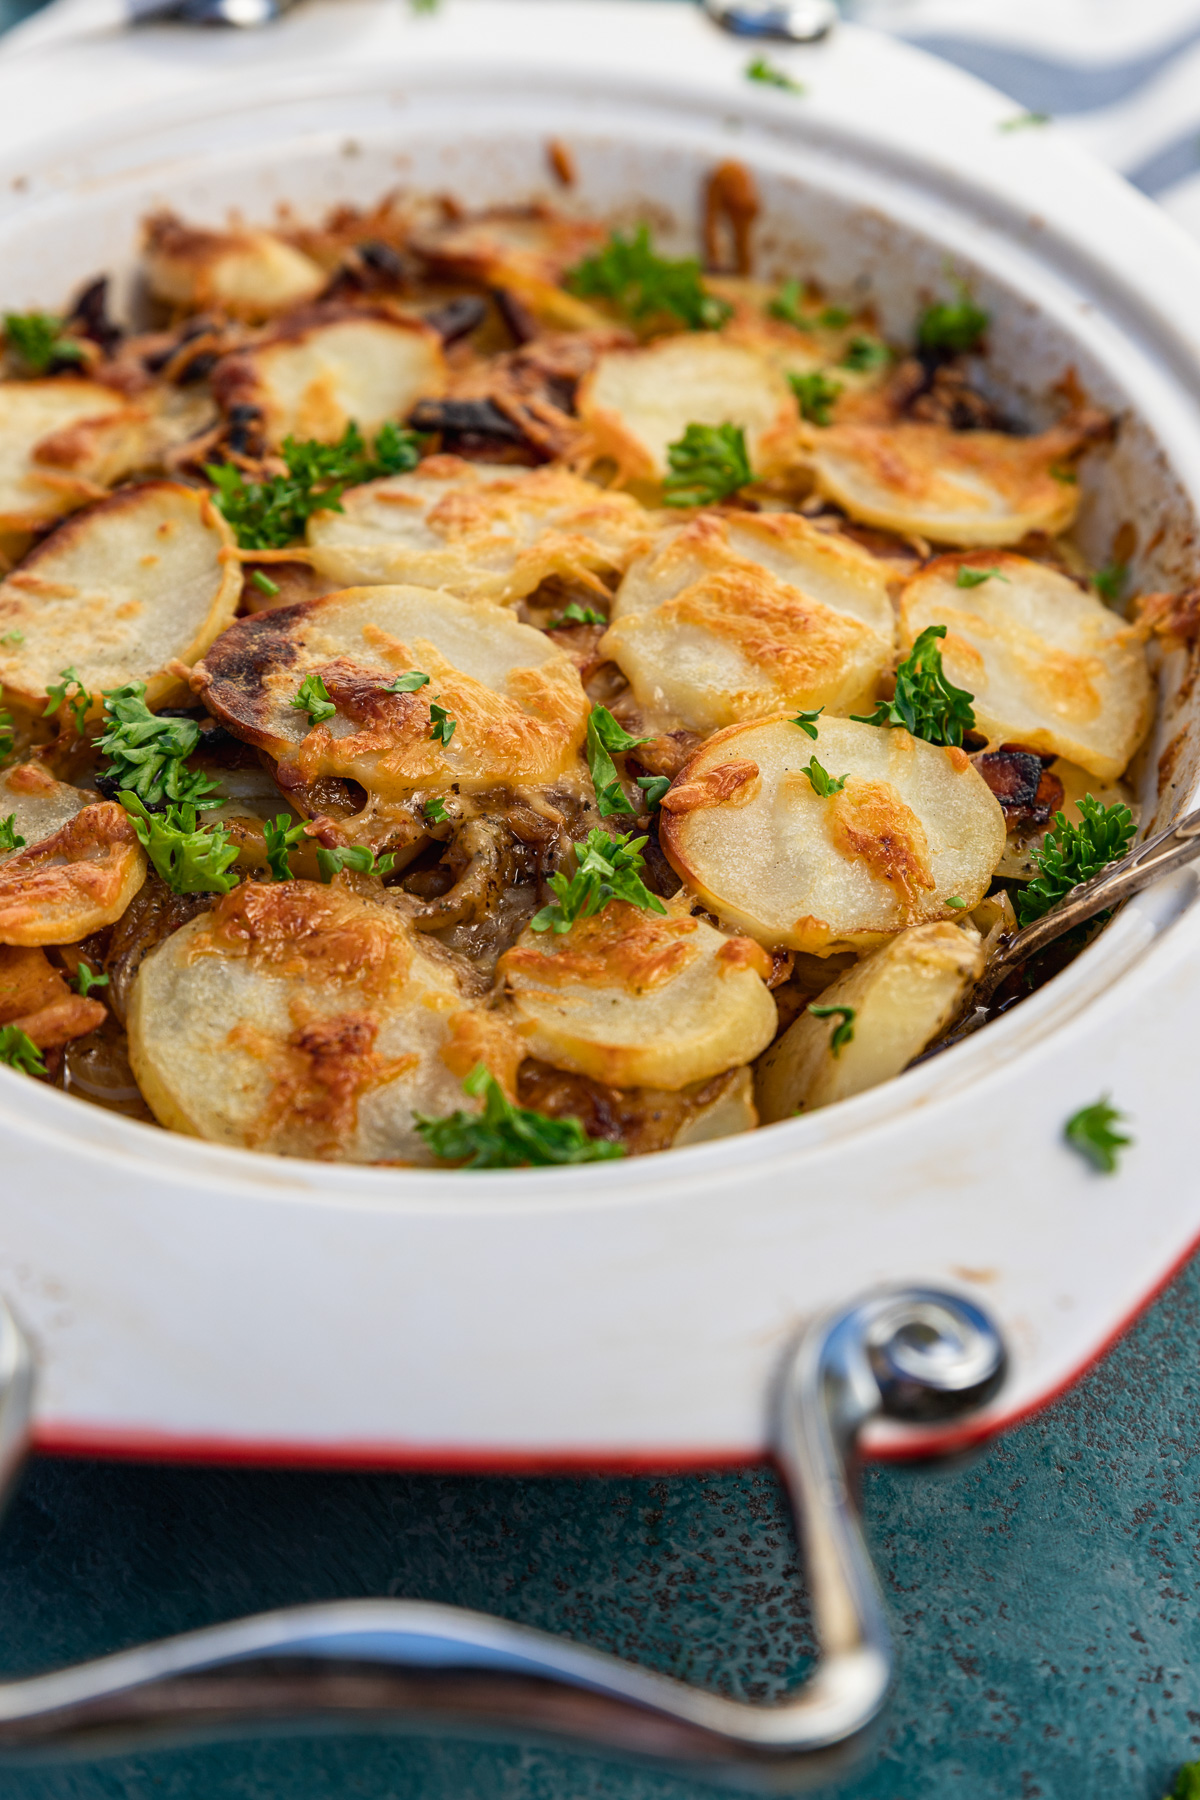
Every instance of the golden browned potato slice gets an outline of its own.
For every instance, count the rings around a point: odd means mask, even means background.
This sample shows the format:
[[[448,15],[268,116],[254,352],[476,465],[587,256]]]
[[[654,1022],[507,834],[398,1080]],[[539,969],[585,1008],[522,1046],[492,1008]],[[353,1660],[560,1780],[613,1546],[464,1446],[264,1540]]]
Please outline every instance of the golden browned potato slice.
[[[1078,445],[1077,435],[1060,427],[1024,439],[990,431],[957,432],[940,426],[920,424],[880,426],[844,424],[824,429],[807,427],[804,440],[819,492],[861,522],[958,546],[1014,544],[1032,530],[1056,533],[1070,525],[1077,508],[1080,489],[1061,462]]]
[[[902,730],[822,717],[816,743],[786,718],[725,728],[703,745],[663,799],[659,841],[682,880],[717,915],[769,947],[788,947],[821,955],[873,946],[908,926],[954,915],[952,896],[972,907],[983,896],[1006,841],[1002,808],[961,749],[933,747]],[[844,787],[822,798],[805,772],[814,754],[832,781],[844,780]]]
[[[139,1086],[159,1121],[170,1129],[233,1146],[290,1155],[353,1161],[433,1162],[414,1126],[413,1111],[436,1115],[473,1108],[442,1052],[451,1051],[465,1007],[450,961],[421,943],[393,908],[359,894],[339,877],[333,882],[244,883],[168,938],[142,962],[134,984],[128,1018],[131,1063]]]
[[[199,657],[233,618],[241,588],[241,571],[230,528],[203,491],[175,483],[156,481],[125,489],[66,522],[0,584],[0,684],[26,707],[37,707],[65,667],[72,665],[100,711],[102,691],[136,679],[147,683],[147,704],[158,707],[187,689],[166,667],[176,657],[187,664]],[[13,633],[23,634],[20,643],[7,641]]]
[[[590,707],[574,664],[540,632],[518,622],[504,609],[419,587],[363,587],[243,619],[221,637],[193,674],[204,684],[207,706],[238,734],[276,758],[280,783],[290,788],[329,775],[349,777],[383,799],[402,799],[423,788],[438,792],[455,783],[466,792],[501,782],[546,783],[575,767]],[[337,713],[312,727],[306,712],[292,704],[309,674],[322,678]],[[431,680],[413,692],[388,692],[388,684],[409,671],[427,674]],[[455,722],[447,744],[433,734],[432,702]]]
[[[1018,742],[1038,752],[1061,754],[1103,780],[1119,777],[1143,737],[1153,713],[1153,692],[1146,662],[1143,634],[1055,568],[1013,554],[937,558],[906,585],[901,599],[900,632],[905,650],[926,627],[944,623],[943,662],[950,681],[972,693],[977,726],[993,742]],[[959,586],[961,570],[969,584]]]
[[[427,262],[433,274],[472,281],[488,287],[506,289],[517,295],[543,324],[564,329],[586,329],[609,322],[603,312],[559,286],[562,276],[605,240],[605,230],[594,222],[565,215],[544,204],[525,207],[490,209],[468,217],[415,231],[409,245]]]
[[[134,468],[141,466],[147,454],[149,417],[148,408],[130,402],[122,393],[92,381],[65,379],[0,382],[0,532],[39,530],[81,505]]]
[[[798,417],[796,402],[785,379],[766,357],[713,333],[690,332],[657,341],[642,349],[608,352],[579,386],[578,414],[589,430],[597,456],[615,460],[621,480],[661,480],[668,472],[667,447],[681,439],[689,423],[742,426],[751,468],[760,477],[784,467],[794,453]]]
[[[662,534],[645,557],[632,565],[621,586],[600,652],[616,662],[629,680],[644,718],[666,728],[679,724],[701,733],[792,707],[824,707],[832,713],[848,712],[868,699],[893,653],[894,617],[888,594],[887,571],[860,547],[820,531],[796,514],[746,514],[745,519],[702,513],[683,526]]]
[[[31,946],[73,943],[120,918],[146,878],[147,864],[128,814],[116,803],[100,802],[83,808],[59,830],[6,858],[0,869],[0,944]]]
[[[1132,790],[1123,782],[1108,783],[1099,781],[1080,766],[1062,758],[1055,758],[1048,766],[1049,772],[1063,784],[1063,802],[1054,810],[1062,812],[1069,823],[1078,824],[1082,817],[1078,801],[1089,795],[1104,807],[1121,803],[1129,806],[1136,822],[1140,810]],[[1010,831],[1004,853],[995,871],[997,876],[1020,880],[1031,880],[1037,877],[1039,870],[1032,857],[1033,848],[1040,848],[1047,830],[1054,827],[1053,815],[1049,825],[1027,832]]]
[[[40,1050],[56,1048],[101,1026],[107,1017],[105,1004],[72,992],[61,970],[51,965],[43,949],[0,945],[0,1024],[11,1025],[24,1032]]]
[[[168,211],[146,220],[144,262],[149,287],[156,297],[186,311],[215,310],[245,318],[263,319],[315,298],[326,284],[326,276],[317,263],[268,232],[245,230],[210,230],[189,226]]]
[[[982,939],[972,926],[934,923],[909,928],[869,955],[820,994],[820,1008],[847,1009],[820,1017],[804,1011],[761,1059],[756,1076],[756,1096],[763,1123],[774,1122],[848,1098],[897,1076],[948,1024],[969,988],[981,976],[983,964]]]
[[[97,800],[99,796],[54,779],[39,761],[12,765],[0,773],[0,821],[12,816],[14,835],[25,840],[25,847],[36,845],[57,832],[80,812]],[[16,852],[0,851],[0,869]]]
[[[689,914],[687,899],[672,903],[666,917],[621,901],[611,902],[593,917],[577,921],[565,934],[527,932],[500,960],[517,1023],[531,1056],[617,1087],[651,1086],[672,1091],[750,1061],[769,1043],[778,1023],[775,1005],[765,984],[770,962],[759,945],[744,938],[729,938]]]
[[[338,441],[352,422],[370,439],[385,422],[405,419],[419,398],[441,396],[446,384],[446,368],[439,335],[420,321],[387,311],[328,306],[302,312],[257,346],[224,359],[213,373],[213,391],[224,408],[247,404],[263,414],[267,443],[277,448],[289,434],[300,440]]]
[[[414,473],[372,482],[343,494],[341,512],[320,512],[310,520],[307,533],[314,565],[321,574],[347,586],[399,582],[446,589],[464,598],[485,598],[504,604],[523,598],[551,575],[588,582],[596,570],[621,569],[652,528],[647,514],[630,496],[606,492],[557,466],[531,471],[471,463],[450,455],[427,459]]]

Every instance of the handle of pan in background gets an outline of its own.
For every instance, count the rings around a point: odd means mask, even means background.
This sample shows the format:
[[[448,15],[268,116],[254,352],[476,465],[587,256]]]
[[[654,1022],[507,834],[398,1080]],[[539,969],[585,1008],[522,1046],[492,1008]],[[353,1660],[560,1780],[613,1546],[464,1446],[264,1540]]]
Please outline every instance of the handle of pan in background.
[[[777,1395],[776,1457],[788,1488],[807,1569],[818,1652],[816,1670],[795,1694],[773,1704],[746,1704],[649,1671],[551,1634],[459,1608],[397,1600],[334,1602],[261,1614],[37,1676],[0,1682],[0,1753],[137,1745],[149,1738],[204,1736],[249,1723],[323,1717],[437,1730],[463,1726],[483,1735],[550,1737],[734,1777],[760,1788],[790,1787],[827,1764],[827,1753],[858,1738],[883,1705],[891,1677],[892,1645],[847,1471],[859,1431],[875,1415],[924,1421],[960,1415],[990,1400],[1004,1378],[1006,1352],[988,1315],[965,1299],[930,1289],[879,1290],[810,1326],[788,1355]],[[0,1301],[0,1471],[11,1486],[28,1440],[33,1368],[26,1340],[12,1313]]]

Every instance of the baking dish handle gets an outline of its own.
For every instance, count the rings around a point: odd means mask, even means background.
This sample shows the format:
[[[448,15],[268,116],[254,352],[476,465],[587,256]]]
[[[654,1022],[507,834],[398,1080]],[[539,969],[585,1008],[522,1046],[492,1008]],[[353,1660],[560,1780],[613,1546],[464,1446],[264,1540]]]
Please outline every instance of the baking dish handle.
[[[990,1400],[1004,1378],[1005,1348],[990,1318],[970,1301],[941,1291],[908,1287],[876,1291],[807,1327],[787,1356],[776,1398],[775,1454],[792,1502],[798,1538],[805,1556],[818,1655],[815,1671],[794,1694],[772,1704],[751,1704],[688,1685],[551,1634],[455,1607],[400,1600],[334,1602],[261,1614],[34,1677],[0,1682],[0,1752],[53,1751],[219,1733],[230,1726],[322,1717],[430,1729],[468,1726],[475,1734],[550,1737],[665,1761],[778,1791],[828,1771],[828,1752],[858,1738],[884,1704],[893,1665],[889,1633],[851,1485],[850,1466],[860,1428],[874,1416],[930,1421],[957,1416]],[[12,1313],[0,1302],[0,1471],[11,1485],[28,1441],[32,1380],[28,1345]]]

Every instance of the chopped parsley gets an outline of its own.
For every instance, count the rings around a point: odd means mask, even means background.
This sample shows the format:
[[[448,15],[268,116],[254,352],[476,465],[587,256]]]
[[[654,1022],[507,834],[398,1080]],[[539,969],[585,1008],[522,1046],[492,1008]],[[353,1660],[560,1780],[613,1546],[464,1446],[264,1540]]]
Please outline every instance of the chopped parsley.
[[[978,348],[990,322],[990,314],[973,303],[966,285],[959,281],[957,301],[938,303],[928,308],[919,321],[917,332],[918,349],[928,353],[950,355],[969,352]]]
[[[796,715],[790,721],[814,741],[818,739],[818,720],[824,710],[824,706],[810,711],[801,711]]]
[[[385,684],[385,691],[393,693],[412,693],[429,684],[431,677],[427,674],[414,670],[399,675],[389,683]]]
[[[28,1075],[43,1076],[47,1073],[46,1066],[38,1048],[25,1032],[13,1024],[7,1024],[0,1028],[0,1062]]]
[[[1081,817],[1078,825],[1069,823],[1061,811],[1054,813],[1055,823],[1046,833],[1041,848],[1031,852],[1040,873],[1037,879],[1025,885],[1018,894],[1018,916],[1021,927],[1031,923],[1055,907],[1074,887],[1096,875],[1126,852],[1136,831],[1130,807],[1120,802],[1105,806],[1088,793],[1077,802]]]
[[[386,475],[406,472],[416,467],[421,455],[420,435],[391,423],[383,425],[369,453],[358,426],[352,422],[336,445],[285,438],[282,449],[287,474],[270,476],[260,482],[248,481],[242,471],[232,464],[205,464],[205,472],[214,485],[216,504],[231,526],[242,549],[281,549],[303,536],[308,517],[320,510],[341,511],[341,496],[346,489]]]
[[[630,238],[614,230],[604,248],[583,260],[563,278],[568,290],[582,297],[609,299],[634,321],[667,315],[693,330],[716,329],[726,321],[733,310],[726,302],[704,291],[699,262],[693,258],[671,259],[658,256],[653,249],[648,227],[642,223]]]
[[[557,898],[534,915],[530,927],[535,931],[553,930],[557,934],[565,933],[577,920],[591,917],[615,898],[664,915],[667,910],[662,901],[645,887],[640,874],[644,862],[641,853],[648,840],[645,836],[633,838],[627,833],[614,837],[599,827],[592,829],[583,845],[574,845],[577,866],[575,874],[568,878],[564,873],[551,876],[548,884]]]
[[[290,864],[289,854],[305,837],[304,822],[294,823],[288,814],[279,814],[272,820],[264,820],[264,834],[268,863],[272,879],[279,881],[288,881],[294,879]]]
[[[6,644],[19,645],[25,641],[25,636],[24,632],[18,629],[14,629],[3,636],[0,641]]]
[[[690,422],[682,439],[668,446],[667,455],[670,471],[663,483],[664,504],[673,507],[687,507],[713,505],[727,498],[752,480],[743,428],[730,423],[714,426]]]
[[[272,580],[261,570],[256,569],[251,574],[252,583],[263,593],[269,596],[276,596],[280,591],[280,585]]]
[[[974,728],[973,695],[950,684],[944,673],[937,641],[946,636],[946,625],[929,626],[918,635],[908,656],[897,667],[893,700],[881,702],[872,716],[850,715],[859,722],[903,727],[913,735],[935,745],[962,746],[964,731]]]
[[[856,1017],[856,1009],[846,1006],[810,1004],[807,1008],[808,1013],[819,1019],[835,1017],[840,1021],[834,1027],[830,1040],[830,1046],[833,1056],[837,1059],[842,1048],[854,1039],[853,1023]]]
[[[843,791],[847,777],[831,777],[814,755],[807,766],[800,770],[807,777],[813,790],[819,797],[826,798]]]
[[[1123,598],[1129,574],[1129,564],[1112,561],[1091,577],[1091,585],[1108,606],[1116,606]]]
[[[745,68],[745,75],[748,80],[770,86],[799,95],[806,93],[804,84],[797,82],[767,59],[760,57],[750,61]]]
[[[24,314],[8,313],[4,315],[4,334],[6,346],[31,373],[42,376],[55,363],[78,363],[84,361],[84,351],[78,341],[63,334],[64,320],[45,313],[30,312]]]
[[[321,846],[317,851],[317,860],[321,880],[328,885],[335,875],[346,869],[359,873],[383,876],[392,872],[395,867],[396,859],[394,854],[387,854],[377,860],[373,849],[364,845],[348,845],[331,849]]]
[[[662,799],[671,787],[671,778],[664,775],[658,776],[640,776],[636,778],[638,787],[642,790],[647,813],[660,807]]]
[[[336,706],[331,700],[323,680],[318,674],[310,674],[305,677],[290,704],[293,708],[306,712],[313,728],[336,714]]]
[[[1052,122],[1052,115],[1038,111],[1026,111],[1000,122],[997,127],[999,131],[1007,133],[1027,128],[1045,126]],[[1198,1789],[1198,1800],[1200,1800],[1200,1789]]]
[[[436,797],[425,803],[423,810],[426,821],[432,824],[442,824],[448,822],[449,817],[444,804],[440,798]]]
[[[10,813],[0,824],[0,851],[14,851],[25,846],[27,842],[26,838],[16,833],[15,826],[15,813]]]
[[[472,1169],[489,1169],[572,1164],[620,1158],[625,1154],[623,1145],[589,1137],[577,1117],[555,1118],[514,1105],[484,1066],[478,1063],[462,1083],[465,1094],[484,1101],[483,1112],[469,1113],[459,1110],[441,1119],[414,1113],[415,1126],[436,1158]]]
[[[853,372],[867,372],[883,366],[890,362],[892,353],[887,345],[877,338],[864,335],[858,335],[852,338],[840,361],[840,366]]]
[[[800,282],[794,278],[784,283],[779,292],[768,304],[767,310],[769,315],[799,329],[804,329],[810,322],[803,313],[804,291]]]
[[[444,748],[448,746],[457,726],[457,721],[452,718],[444,707],[437,700],[430,700],[430,738],[441,743]]]
[[[1099,1170],[1108,1174],[1116,1171],[1119,1151],[1133,1144],[1133,1139],[1114,1130],[1116,1124],[1124,1121],[1124,1116],[1109,1103],[1109,1096],[1104,1096],[1093,1104],[1082,1108],[1065,1123],[1064,1132],[1067,1141]]]
[[[820,427],[827,427],[830,423],[830,410],[843,391],[843,384],[830,378],[819,370],[805,374],[788,374],[788,381],[799,404],[802,417],[807,421]]]
[[[956,570],[955,585],[960,589],[973,589],[982,585],[992,578],[1010,584],[1009,578],[1005,576],[997,569],[980,570],[961,566]]]
[[[196,806],[188,802],[169,806],[162,812],[150,813],[133,791],[124,790],[117,797],[132,820],[139,839],[155,871],[175,893],[228,893],[236,884],[236,877],[227,873],[239,854],[226,826],[218,823],[210,827],[198,827]]]
[[[48,687],[48,702],[42,716],[48,718],[63,710],[69,710],[77,736],[83,736],[87,715],[91,707],[93,698],[72,666],[60,671],[60,683]]]
[[[955,895],[951,895],[946,898],[945,904],[956,910],[962,910],[966,908],[968,904],[965,898]]]
[[[576,624],[595,626],[608,624],[604,614],[589,606],[584,606],[577,602],[571,602],[557,618],[553,620],[547,629],[552,630]]]
[[[650,740],[645,737],[635,737],[624,730],[610,712],[602,706],[594,706],[589,716],[586,741],[586,755],[596,794],[598,809],[602,817],[618,814],[633,814],[635,809],[622,790],[612,754],[630,750]]]
[[[107,728],[95,747],[110,760],[100,771],[107,790],[128,789],[151,811],[166,803],[199,805],[212,799],[220,785],[203,774],[189,771],[184,763],[199,747],[203,734],[193,720],[162,717],[151,712],[144,701],[145,683],[131,682],[104,694],[104,721]]]
[[[0,705],[0,762],[8,759],[11,755],[15,747],[14,722],[12,714]],[[4,692],[0,687],[0,701]]]
[[[105,973],[96,974],[86,962],[80,961],[75,974],[75,984],[77,992],[86,1000],[94,988],[101,988],[109,985],[109,975]]]
[[[818,318],[819,325],[827,329],[841,329],[850,324],[853,315],[844,308],[837,306],[830,306],[823,309]]]

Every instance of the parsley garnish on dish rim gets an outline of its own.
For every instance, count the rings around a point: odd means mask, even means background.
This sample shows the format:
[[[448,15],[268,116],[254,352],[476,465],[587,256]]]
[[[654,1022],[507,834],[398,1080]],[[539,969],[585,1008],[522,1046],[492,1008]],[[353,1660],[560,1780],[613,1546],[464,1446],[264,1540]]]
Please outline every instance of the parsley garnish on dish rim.
[[[949,682],[944,673],[938,641],[946,636],[945,624],[928,627],[918,635],[908,656],[897,667],[893,700],[881,702],[872,715],[850,715],[855,721],[881,726],[898,726],[934,745],[961,746],[964,732],[974,728],[973,696]]]
[[[169,805],[162,813],[149,812],[135,793],[127,790],[118,794],[119,802],[130,816],[140,842],[155,870],[176,894],[215,892],[221,894],[229,893],[238,881],[228,871],[237,858],[237,846],[231,843],[228,828],[218,822],[208,827],[199,826],[195,804]]]
[[[648,227],[642,223],[629,238],[614,230],[607,244],[566,273],[563,286],[580,297],[609,299],[634,322],[668,315],[693,330],[716,329],[730,317],[732,309],[729,304],[704,290],[699,262],[693,258],[671,259],[658,256],[653,249]]]
[[[44,1076],[48,1071],[38,1048],[31,1038],[20,1028],[12,1024],[7,1024],[0,1028],[0,1061],[18,1071],[29,1075]]]
[[[1069,823],[1062,811],[1055,812],[1053,825],[1046,833],[1041,846],[1030,853],[1040,872],[1037,879],[1024,885],[1018,896],[1018,919],[1022,927],[1043,916],[1068,895],[1075,886],[1092,878],[1127,852],[1136,828],[1130,808],[1121,802],[1105,806],[1088,793],[1078,801],[1079,824]]]
[[[608,709],[598,705],[593,707],[588,720],[586,743],[586,755],[596,794],[598,809],[602,817],[620,814],[632,815],[636,810],[622,791],[617,770],[612,760],[612,753],[622,753],[649,741],[646,737],[634,737],[623,729]]]
[[[577,920],[590,918],[615,898],[664,915],[668,912],[661,900],[646,888],[641,878],[642,854],[647,838],[621,834],[615,837],[600,828],[592,829],[583,845],[573,846],[577,864],[574,875],[555,874],[547,882],[556,897],[554,902],[542,908],[531,920],[531,928],[537,932],[552,930],[557,934],[565,933]]]
[[[1116,1124],[1124,1122],[1124,1115],[1110,1105],[1110,1097],[1106,1095],[1090,1105],[1083,1107],[1068,1119],[1063,1129],[1068,1142],[1103,1173],[1116,1172],[1119,1152],[1133,1144],[1134,1139],[1112,1129]]]
[[[667,455],[670,472],[663,481],[663,498],[666,505],[679,508],[713,505],[728,497],[753,480],[742,427],[729,423],[716,426],[690,422],[682,439],[668,446]]]
[[[492,1169],[575,1164],[621,1158],[625,1153],[623,1145],[589,1137],[577,1117],[553,1118],[515,1105],[483,1065],[478,1063],[462,1083],[465,1094],[484,1101],[483,1112],[470,1113],[460,1110],[440,1119],[414,1113],[416,1128],[439,1161],[455,1163],[469,1169]]]
[[[760,57],[751,60],[745,67],[745,76],[749,80],[798,95],[806,93],[805,85],[796,81],[785,72],[767,59]]]
[[[406,472],[416,467],[421,455],[421,436],[391,423],[383,425],[370,452],[356,424],[352,422],[336,445],[285,438],[281,453],[288,472],[252,482],[233,464],[205,464],[205,472],[215,487],[214,501],[234,531],[241,548],[249,550],[283,549],[303,536],[307,521],[317,510],[341,511],[341,496],[346,489],[387,475]]]
[[[830,1038],[830,1046],[833,1056],[837,1059],[842,1048],[853,1040],[854,1034],[853,1026],[856,1015],[856,1009],[847,1006],[810,1004],[806,1010],[817,1019],[836,1017],[840,1020],[834,1028]]]
[[[184,763],[199,747],[203,736],[198,725],[190,719],[167,718],[152,712],[145,703],[146,684],[136,680],[104,694],[104,721],[107,728],[95,746],[109,761],[100,771],[108,792],[121,789],[134,793],[147,809],[154,810],[166,803],[202,805],[213,800],[220,785],[203,774],[189,771]]]
[[[85,353],[79,341],[64,334],[64,320],[38,311],[23,314],[9,313],[4,314],[4,335],[6,346],[31,373],[42,376],[55,363],[79,363],[85,360]]]

